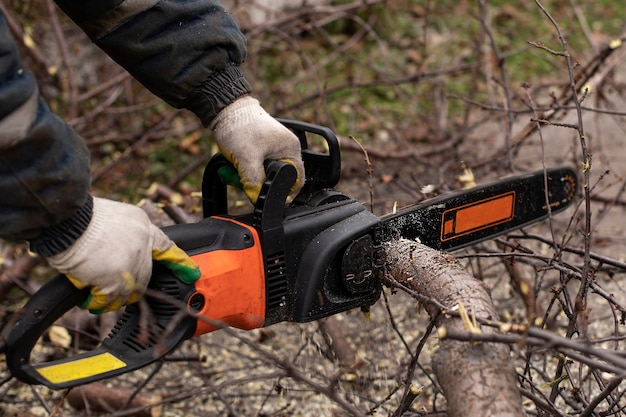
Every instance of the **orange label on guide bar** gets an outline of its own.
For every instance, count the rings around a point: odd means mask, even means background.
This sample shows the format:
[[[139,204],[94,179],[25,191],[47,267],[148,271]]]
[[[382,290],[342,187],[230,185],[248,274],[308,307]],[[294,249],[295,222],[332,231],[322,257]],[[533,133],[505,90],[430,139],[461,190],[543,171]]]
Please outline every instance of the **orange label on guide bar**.
[[[513,191],[458,207],[447,210],[442,214],[442,219],[441,242],[445,241],[486,229],[512,220],[514,216],[515,197],[516,193]]]

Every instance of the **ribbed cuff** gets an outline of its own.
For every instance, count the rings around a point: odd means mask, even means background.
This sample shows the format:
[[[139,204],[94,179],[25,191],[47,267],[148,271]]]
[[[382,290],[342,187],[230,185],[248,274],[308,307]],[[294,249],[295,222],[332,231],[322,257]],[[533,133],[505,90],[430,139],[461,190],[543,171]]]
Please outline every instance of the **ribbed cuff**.
[[[93,197],[89,195],[84,206],[77,211],[73,216],[56,225],[45,230],[36,238],[30,241],[30,250],[38,254],[43,257],[48,257],[62,252],[71,246],[84,232],[91,221],[93,210]]]
[[[243,95],[249,94],[252,90],[251,86],[238,65],[233,65],[228,67],[225,71],[215,73],[201,86],[190,95],[181,106],[190,110],[196,114],[202,122],[205,127],[210,125],[211,122],[221,110]]]

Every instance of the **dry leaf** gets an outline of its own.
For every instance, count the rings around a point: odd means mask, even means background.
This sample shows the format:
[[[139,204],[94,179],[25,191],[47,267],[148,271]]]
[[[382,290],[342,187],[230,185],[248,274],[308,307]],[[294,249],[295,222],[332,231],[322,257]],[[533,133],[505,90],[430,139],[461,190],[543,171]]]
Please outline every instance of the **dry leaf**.
[[[72,338],[67,329],[65,327],[54,325],[49,328],[48,333],[49,338],[52,343],[57,346],[65,348],[69,348],[71,344]]]
[[[197,144],[201,137],[200,132],[194,132],[179,140],[179,149],[194,155],[200,154],[200,148]]]
[[[476,184],[475,178],[470,168],[464,167],[463,173],[459,175],[458,180],[463,184],[463,188],[467,189],[468,188],[474,187]]]
[[[381,175],[380,180],[385,184],[387,184],[393,181],[393,175],[383,174],[385,175]]]

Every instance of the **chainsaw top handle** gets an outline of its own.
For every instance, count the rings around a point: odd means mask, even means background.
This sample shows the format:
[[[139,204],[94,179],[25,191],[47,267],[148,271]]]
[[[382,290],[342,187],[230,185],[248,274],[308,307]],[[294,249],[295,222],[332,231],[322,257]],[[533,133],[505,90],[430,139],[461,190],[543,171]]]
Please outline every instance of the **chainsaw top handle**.
[[[339,142],[334,132],[326,127],[295,120],[277,119],[298,137],[301,147],[301,153],[304,164],[306,180],[298,195],[294,198],[294,203],[298,204],[306,201],[321,190],[333,188],[339,182],[341,171],[341,162]],[[230,164],[223,155],[219,154],[211,159],[205,168],[202,185],[203,212],[205,217],[228,214],[227,186],[219,176],[218,171],[223,167]],[[312,137],[321,138],[323,142],[324,151],[312,149]],[[284,200],[278,203],[284,205]],[[289,184],[290,188],[294,184]]]

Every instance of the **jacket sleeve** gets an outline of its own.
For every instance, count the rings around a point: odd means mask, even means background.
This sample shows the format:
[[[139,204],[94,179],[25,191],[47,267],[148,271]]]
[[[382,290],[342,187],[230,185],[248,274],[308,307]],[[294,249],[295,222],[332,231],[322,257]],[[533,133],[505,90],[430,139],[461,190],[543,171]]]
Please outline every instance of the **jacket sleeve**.
[[[56,0],[57,4],[79,25],[96,44],[147,88],[174,107],[190,109],[207,126],[220,110],[241,96],[250,93],[251,89],[239,66],[246,58],[246,40],[226,9],[215,0]]]
[[[82,139],[65,123],[53,114],[40,98],[36,82],[31,72],[21,66],[17,48],[8,28],[4,15],[0,13],[0,238],[13,241],[31,240],[31,249],[45,256],[65,249],[83,232],[91,217],[91,198],[89,194],[89,153]]]

